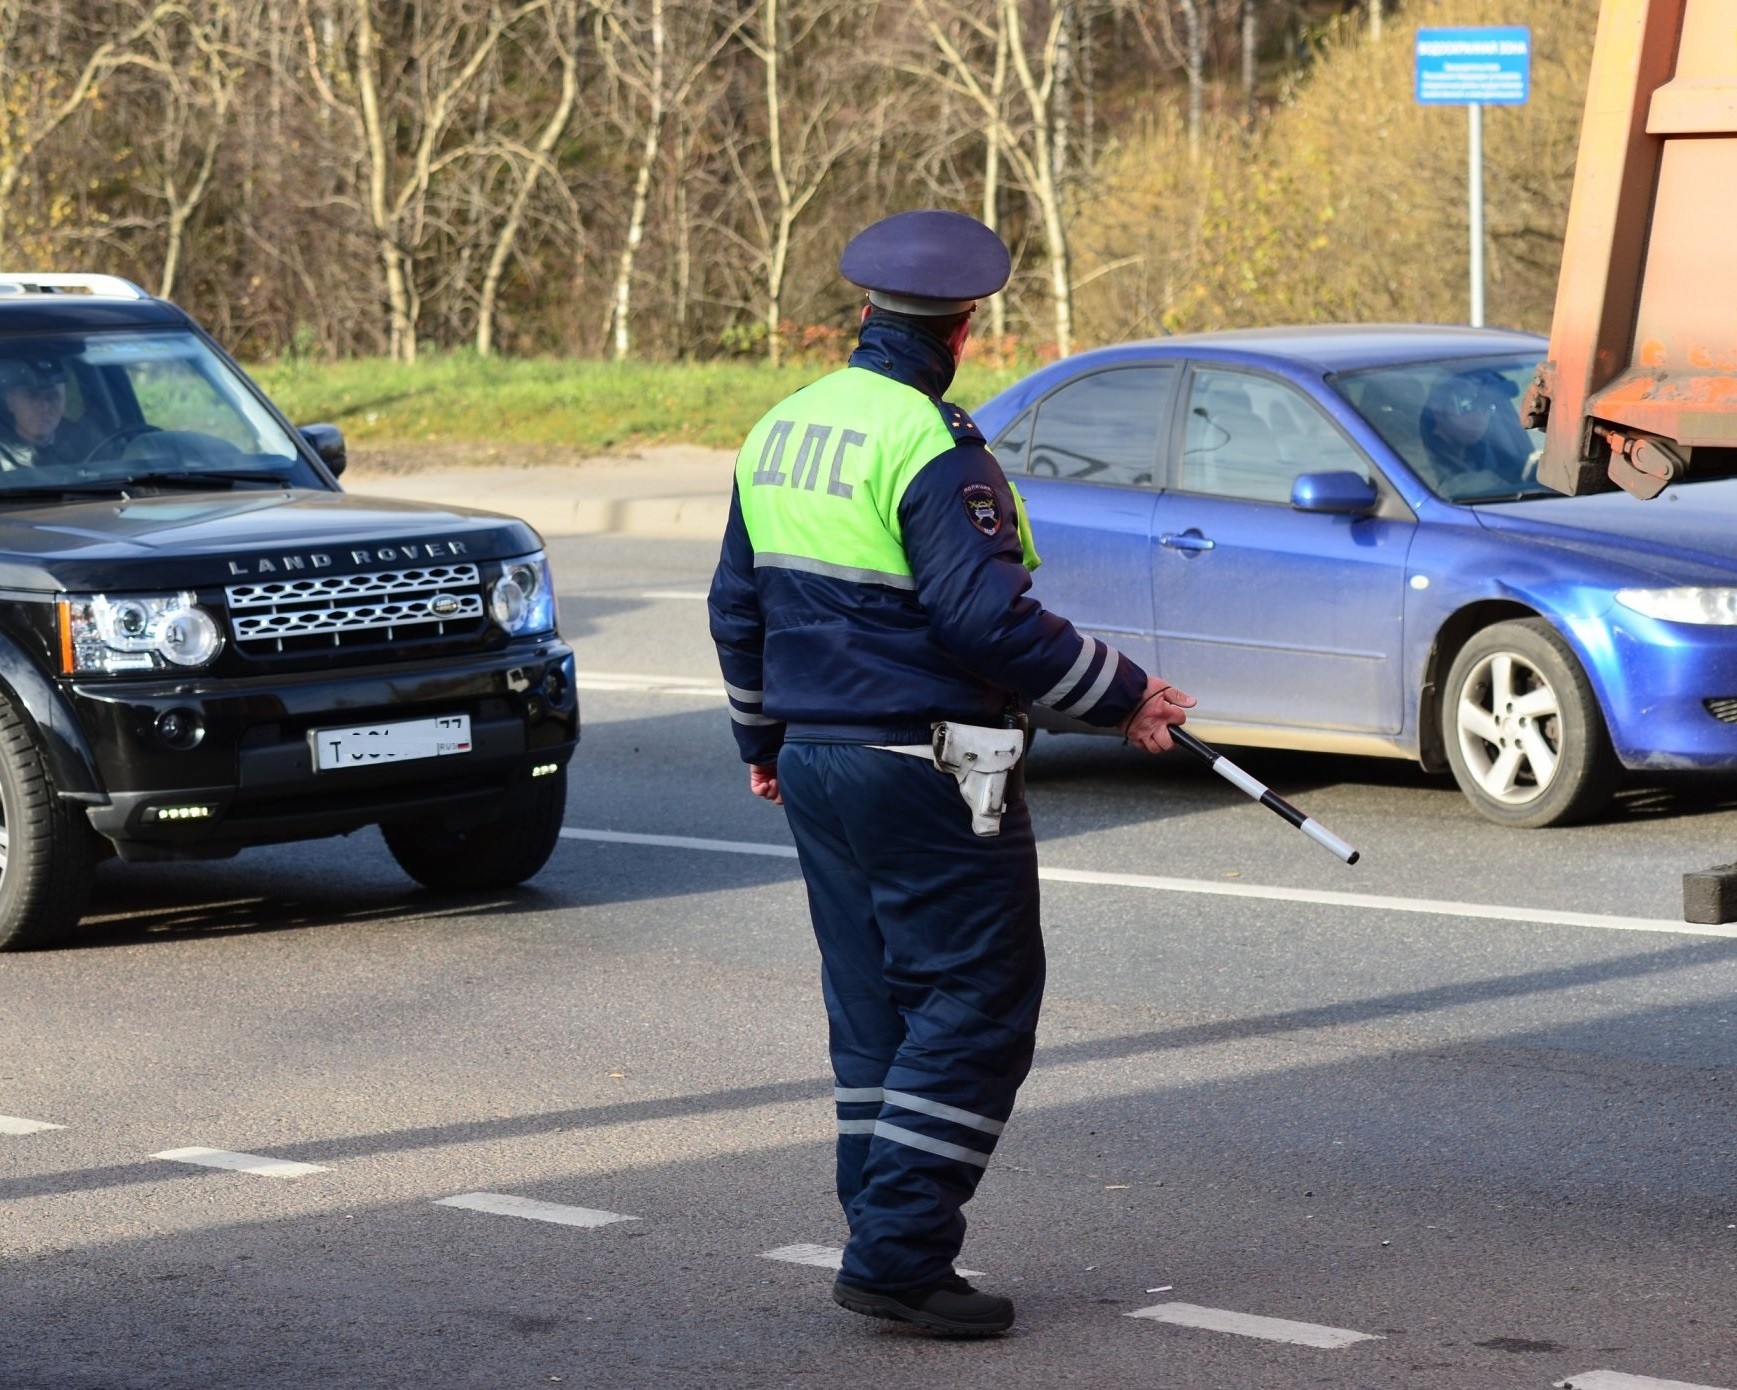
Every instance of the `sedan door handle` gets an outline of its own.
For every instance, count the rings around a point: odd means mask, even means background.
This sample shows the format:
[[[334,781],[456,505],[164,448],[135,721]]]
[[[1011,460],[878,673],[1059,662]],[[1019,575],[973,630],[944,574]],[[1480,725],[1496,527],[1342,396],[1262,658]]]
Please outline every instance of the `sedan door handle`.
[[[1165,547],[1190,553],[1195,553],[1215,548],[1215,541],[1205,537],[1197,528],[1192,528],[1182,533],[1165,533],[1160,536],[1159,543]]]

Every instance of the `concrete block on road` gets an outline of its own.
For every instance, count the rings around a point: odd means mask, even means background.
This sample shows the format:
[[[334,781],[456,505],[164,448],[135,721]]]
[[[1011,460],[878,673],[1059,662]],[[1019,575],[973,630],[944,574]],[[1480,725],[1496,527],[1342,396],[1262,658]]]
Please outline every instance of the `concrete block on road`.
[[[1707,925],[1719,925],[1737,921],[1737,864],[1728,864],[1685,874],[1683,880],[1683,915],[1686,922]]]

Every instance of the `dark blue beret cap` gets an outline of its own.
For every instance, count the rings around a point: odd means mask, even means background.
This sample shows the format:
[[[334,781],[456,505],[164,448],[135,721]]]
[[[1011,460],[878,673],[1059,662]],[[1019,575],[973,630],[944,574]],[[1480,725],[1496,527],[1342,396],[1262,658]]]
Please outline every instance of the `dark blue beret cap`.
[[[846,245],[839,262],[841,275],[856,286],[902,298],[947,301],[971,301],[996,293],[1005,286],[1012,270],[1008,248],[991,228],[970,216],[945,210],[916,210],[888,216],[860,232]]]

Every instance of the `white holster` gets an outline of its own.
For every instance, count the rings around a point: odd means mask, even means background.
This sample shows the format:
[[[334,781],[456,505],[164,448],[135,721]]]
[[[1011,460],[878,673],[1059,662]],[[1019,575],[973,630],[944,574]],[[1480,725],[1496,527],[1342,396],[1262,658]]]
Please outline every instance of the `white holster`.
[[[957,779],[961,796],[971,810],[973,831],[980,836],[997,836],[1005,806],[1007,780],[1023,756],[1025,735],[1022,729],[978,726],[946,722],[932,723],[932,745],[872,745],[892,751],[931,759],[935,767]]]

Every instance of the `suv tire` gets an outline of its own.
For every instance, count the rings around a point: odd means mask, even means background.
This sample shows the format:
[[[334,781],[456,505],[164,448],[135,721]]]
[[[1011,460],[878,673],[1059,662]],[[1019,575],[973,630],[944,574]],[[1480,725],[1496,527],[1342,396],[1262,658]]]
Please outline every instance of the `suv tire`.
[[[1461,790],[1483,817],[1502,825],[1533,829],[1583,820],[1605,807],[1621,772],[1593,689],[1570,648],[1545,619],[1533,618],[1500,623],[1474,634],[1454,660],[1445,686],[1441,717],[1447,758]]]
[[[531,803],[526,809],[463,831],[450,831],[429,823],[399,823],[381,827],[389,852],[408,875],[428,888],[445,891],[477,891],[512,887],[534,876],[546,863],[559,839],[566,802],[566,769],[535,782]]]
[[[81,808],[58,797],[34,728],[8,697],[0,693],[0,951],[55,945],[72,934],[88,902],[95,860],[95,839]]]

